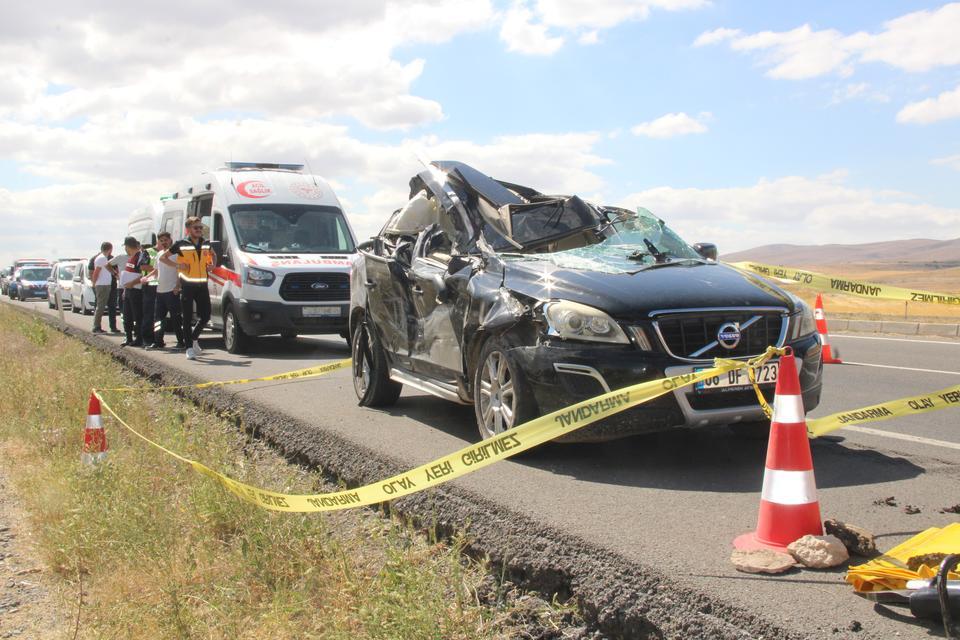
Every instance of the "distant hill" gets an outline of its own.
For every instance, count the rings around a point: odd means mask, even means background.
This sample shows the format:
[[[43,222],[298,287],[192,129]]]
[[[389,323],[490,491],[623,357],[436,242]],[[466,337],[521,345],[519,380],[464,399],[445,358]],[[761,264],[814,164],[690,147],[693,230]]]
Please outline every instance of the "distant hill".
[[[729,262],[749,260],[771,264],[794,266],[833,264],[899,264],[932,267],[931,262],[946,263],[938,266],[947,267],[960,266],[960,238],[950,240],[916,239],[845,245],[839,244],[811,245],[773,244],[728,254],[721,254],[721,260]]]

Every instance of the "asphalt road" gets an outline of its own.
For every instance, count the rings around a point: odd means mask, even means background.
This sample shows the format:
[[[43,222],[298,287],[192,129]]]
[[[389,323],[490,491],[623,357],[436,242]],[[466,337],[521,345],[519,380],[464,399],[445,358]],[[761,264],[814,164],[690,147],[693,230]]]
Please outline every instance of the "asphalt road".
[[[739,438],[724,428],[661,434],[602,444],[553,446],[519,461],[506,461],[455,481],[458,485],[549,525],[600,544],[630,559],[673,576],[682,583],[758,613],[786,627],[817,637],[839,637],[855,619],[862,624],[861,638],[929,638],[931,628],[879,615],[871,604],[854,596],[843,580],[843,570],[795,572],[782,577],[760,577],[737,573],[729,562],[732,539],[755,526],[766,443]],[[959,517],[939,510],[960,502],[960,410],[943,411],[870,425],[879,433],[842,430],[812,443],[822,514],[863,526],[877,535],[880,549],[886,549],[931,526],[944,526]],[[406,389],[398,405],[385,412],[357,407],[348,370],[317,379],[226,388],[223,393],[246,394],[264,404],[340,434],[385,455],[417,465],[479,440],[471,409]],[[939,389],[960,382],[960,340],[939,339],[926,341],[888,336],[832,335],[842,359],[863,364],[827,366],[822,404],[813,417]],[[201,341],[206,353],[191,363],[181,354],[143,352],[143,358],[154,358],[212,380],[262,376],[350,356],[345,341],[336,337],[266,338],[250,356],[233,356],[224,351],[219,336],[208,332]],[[68,323],[89,329],[90,318],[66,313]],[[873,501],[892,495],[899,506],[876,506]],[[17,304],[50,313],[45,302]],[[889,437],[890,433],[922,438],[913,442]],[[921,510],[910,516],[901,509],[908,504]],[[119,336],[102,339],[119,343]]]

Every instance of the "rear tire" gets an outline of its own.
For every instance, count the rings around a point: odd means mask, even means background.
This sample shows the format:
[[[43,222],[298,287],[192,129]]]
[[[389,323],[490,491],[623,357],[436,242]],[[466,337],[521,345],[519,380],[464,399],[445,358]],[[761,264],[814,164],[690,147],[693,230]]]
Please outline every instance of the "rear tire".
[[[360,323],[353,335],[351,342],[352,370],[354,387],[360,406],[382,407],[394,405],[402,392],[402,385],[390,379],[386,357],[379,343],[368,329],[366,321]]]
[[[222,333],[226,350],[232,354],[240,354],[248,350],[251,342],[250,337],[245,333],[240,325],[236,312],[232,306],[228,306],[223,317],[223,326]]]

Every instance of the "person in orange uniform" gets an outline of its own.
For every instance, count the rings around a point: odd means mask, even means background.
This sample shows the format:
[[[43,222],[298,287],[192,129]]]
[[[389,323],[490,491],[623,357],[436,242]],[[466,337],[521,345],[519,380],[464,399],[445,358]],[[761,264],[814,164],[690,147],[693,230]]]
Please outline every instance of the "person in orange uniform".
[[[187,237],[176,242],[161,260],[165,263],[178,269],[180,281],[180,299],[184,338],[186,345],[186,358],[194,361],[202,352],[198,339],[203,329],[210,319],[211,313],[211,303],[207,284],[208,273],[215,265],[215,255],[209,242],[203,238],[203,226],[199,217],[191,216],[185,222]],[[193,324],[194,307],[196,308],[197,322]]]

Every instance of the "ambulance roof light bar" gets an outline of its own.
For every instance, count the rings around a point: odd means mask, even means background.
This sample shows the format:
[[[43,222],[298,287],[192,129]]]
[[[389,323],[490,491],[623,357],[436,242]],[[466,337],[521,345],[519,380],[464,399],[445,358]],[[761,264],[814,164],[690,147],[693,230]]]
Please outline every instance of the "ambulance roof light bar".
[[[232,171],[247,170],[259,170],[268,169],[289,171],[302,173],[304,166],[303,164],[273,163],[245,162],[237,162],[231,161],[225,163],[225,168]]]

